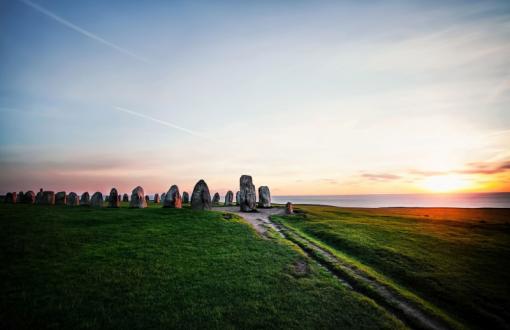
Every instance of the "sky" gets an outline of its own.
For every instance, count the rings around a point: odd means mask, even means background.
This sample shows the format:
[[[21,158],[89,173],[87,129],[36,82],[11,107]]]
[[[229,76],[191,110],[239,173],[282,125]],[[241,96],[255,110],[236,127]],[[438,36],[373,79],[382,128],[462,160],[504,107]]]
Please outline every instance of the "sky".
[[[141,184],[147,193],[165,192],[173,183],[190,192],[198,179],[204,179],[214,193],[238,189],[240,174],[252,174],[255,186],[268,185],[273,195],[397,193],[471,191],[510,191],[510,1],[94,1],[0,0],[0,193],[23,190],[109,191],[113,186],[126,193]]]

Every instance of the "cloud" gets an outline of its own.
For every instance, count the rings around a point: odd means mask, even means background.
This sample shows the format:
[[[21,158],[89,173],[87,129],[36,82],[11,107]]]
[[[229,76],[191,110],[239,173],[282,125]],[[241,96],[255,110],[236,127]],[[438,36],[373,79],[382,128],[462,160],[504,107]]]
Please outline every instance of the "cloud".
[[[133,58],[137,60],[148,64],[150,62],[144,58],[137,55],[132,52],[113,43],[106,40],[101,37],[86,30],[70,22],[59,16],[47,9],[29,0],[18,0],[21,2],[29,6],[33,9],[60,23],[65,26],[89,38],[107,46],[117,51]]]
[[[335,179],[329,178],[322,178],[318,180],[324,182],[334,185],[338,184],[338,183]]]
[[[415,170],[410,170],[406,172],[412,175],[416,175],[425,177],[432,176],[437,176],[453,174],[477,174],[488,175],[501,173],[510,170],[510,159],[502,162],[478,162],[470,163],[466,164],[466,168],[446,171],[437,171]]]
[[[401,179],[401,176],[396,175],[392,174],[384,173],[365,173],[361,175],[364,178],[375,181],[385,181],[396,180]]]

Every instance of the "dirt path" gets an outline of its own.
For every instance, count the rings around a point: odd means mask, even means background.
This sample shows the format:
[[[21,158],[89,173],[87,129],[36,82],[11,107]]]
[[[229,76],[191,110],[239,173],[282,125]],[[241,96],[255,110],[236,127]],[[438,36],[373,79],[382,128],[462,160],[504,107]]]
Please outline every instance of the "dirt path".
[[[247,221],[260,234],[266,237],[267,228],[272,228],[283,237],[291,241],[300,247],[306,254],[320,265],[328,269],[342,282],[351,284],[350,287],[374,300],[391,313],[406,323],[412,328],[430,329],[435,330],[445,329],[450,328],[442,322],[430,316],[423,311],[414,303],[401,296],[393,289],[377,281],[372,277],[353,266],[339,259],[331,253],[325,250],[297,233],[290,228],[271,222],[270,217],[274,215],[281,215],[285,212],[284,208],[259,209],[258,212],[250,213],[240,212],[238,205],[230,207],[219,207],[213,208],[213,210],[237,214]],[[360,284],[370,286],[374,291],[369,295],[356,289]],[[337,269],[341,269],[340,273]]]

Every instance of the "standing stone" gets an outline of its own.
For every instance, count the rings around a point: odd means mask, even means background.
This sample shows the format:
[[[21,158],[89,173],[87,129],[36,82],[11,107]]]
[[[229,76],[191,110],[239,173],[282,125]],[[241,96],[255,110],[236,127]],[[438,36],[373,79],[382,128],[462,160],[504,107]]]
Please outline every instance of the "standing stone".
[[[104,197],[104,202],[108,202],[109,201],[109,197],[110,196],[106,195]]]
[[[88,192],[84,192],[81,196],[80,203],[81,206],[90,206],[90,196]]]
[[[40,191],[37,193],[35,201],[36,204],[41,204],[43,196],[43,190],[44,189],[40,188]]]
[[[256,194],[255,187],[252,182],[252,177],[248,175],[242,175],[240,179],[240,210],[243,212],[251,212],[256,210]]]
[[[35,193],[32,191],[30,190],[26,192],[23,197],[23,203],[32,204],[36,203],[35,202]]]
[[[240,205],[240,191],[237,191],[236,194],[236,204],[239,205]]]
[[[55,193],[52,191],[45,191],[42,193],[41,204],[44,205],[54,205],[55,203]]]
[[[287,202],[286,204],[285,213],[288,214],[293,214],[293,204],[291,202]]]
[[[166,197],[166,193],[164,191],[160,196],[160,203],[164,203],[165,197]]]
[[[109,195],[108,206],[108,207],[113,208],[119,208],[120,206],[120,201],[118,192],[116,188],[112,188]]]
[[[209,190],[207,185],[204,180],[198,181],[193,190],[191,197],[191,208],[197,210],[211,210],[211,198]]]
[[[79,206],[80,204],[79,198],[77,194],[73,192],[71,192],[67,197],[67,205],[70,206]]]
[[[160,202],[160,198],[158,193],[156,193],[154,197],[154,203],[159,204]]]
[[[214,204],[219,204],[220,202],[220,196],[218,192],[216,192],[213,197],[212,202]]]
[[[55,194],[55,204],[58,205],[66,205],[67,198],[66,197],[66,193],[67,192],[63,191]]]
[[[103,196],[101,192],[95,192],[92,196],[90,200],[90,206],[93,207],[98,208],[102,208],[104,203]]]
[[[16,202],[18,203],[22,203],[23,201],[24,194],[23,191],[19,191],[18,195],[17,193]]]
[[[17,193],[15,192],[8,192],[5,196],[4,202],[10,204],[15,204],[17,200]]]
[[[124,193],[123,196],[123,202],[129,202],[129,197],[127,193]]]
[[[184,191],[182,195],[182,196],[183,203],[187,203],[185,204],[189,203],[189,196],[188,192]]]
[[[233,192],[229,190],[226,194],[225,197],[225,206],[232,206],[233,204]]]
[[[148,196],[145,196],[143,188],[139,186],[137,186],[132,192],[131,199],[129,207],[132,208],[146,208],[147,206],[147,202]]]
[[[177,185],[172,185],[166,194],[163,203],[163,207],[168,208],[182,208],[182,199]]]
[[[145,195],[145,200],[147,204],[150,202],[150,199],[148,195]]]
[[[257,205],[261,208],[271,208],[271,200],[270,191],[268,187],[266,186],[260,186],[258,191],[259,195],[259,205]]]

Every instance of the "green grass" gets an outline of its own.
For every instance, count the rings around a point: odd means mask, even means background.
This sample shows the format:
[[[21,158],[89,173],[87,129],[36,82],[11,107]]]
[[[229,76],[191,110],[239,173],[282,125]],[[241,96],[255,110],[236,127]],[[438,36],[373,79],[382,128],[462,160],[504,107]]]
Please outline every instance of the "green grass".
[[[355,263],[377,277],[393,284],[404,295],[417,295],[468,327],[477,328],[505,328],[510,320],[510,283],[507,278],[510,271],[510,225],[505,219],[510,220],[510,212],[506,210],[470,210],[434,209],[379,209],[365,210],[318,206],[298,206],[305,213],[279,219],[288,226],[322,243],[335,251],[337,255]]]
[[[371,301],[343,286],[328,273],[309,261],[289,243],[278,239],[262,239],[246,224],[239,219],[224,219],[221,212],[202,212],[188,209],[163,209],[151,203],[148,209],[128,209],[124,203],[121,209],[95,209],[84,207],[50,207],[30,205],[0,205],[0,296],[0,329],[39,328],[244,328],[402,328],[403,324]],[[297,265],[308,262],[308,271],[303,272]]]

